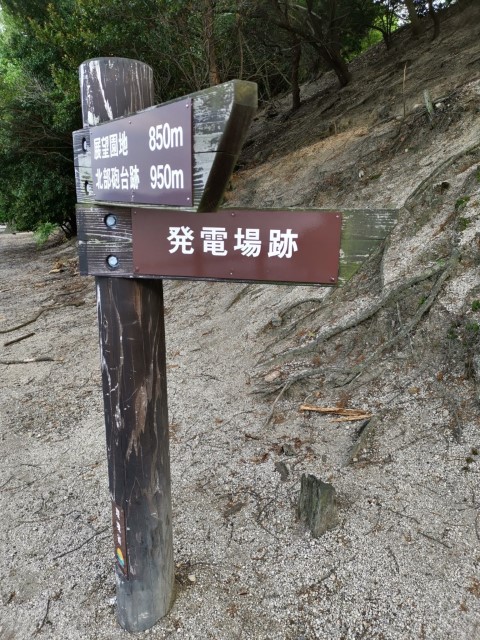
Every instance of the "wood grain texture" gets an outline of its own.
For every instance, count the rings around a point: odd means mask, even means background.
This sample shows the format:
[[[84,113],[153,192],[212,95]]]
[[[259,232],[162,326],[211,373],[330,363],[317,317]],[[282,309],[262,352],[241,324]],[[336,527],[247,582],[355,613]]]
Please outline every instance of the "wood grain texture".
[[[120,505],[125,515],[128,570],[127,576],[116,565],[117,599],[117,616],[121,626],[130,631],[141,631],[149,628],[168,611],[172,603],[174,574],[170,485],[169,445],[162,282],[148,280],[140,283],[121,279],[97,278],[98,317],[102,349],[102,377],[105,413],[109,482],[113,505]]]
[[[153,92],[153,69],[144,63],[136,60],[121,58],[111,58],[105,57],[85,61],[79,68],[79,77],[81,93],[82,116],[84,127],[91,126],[117,118],[127,116],[152,105],[154,101]]]
[[[131,208],[105,207],[93,204],[91,205],[77,205],[77,234],[79,261],[79,270],[81,275],[91,275],[113,277],[132,277],[133,270],[132,227]],[[113,271],[107,264],[108,255],[116,255],[118,259],[118,268]],[[104,222],[109,214],[114,215],[118,222],[114,229],[109,229]]]
[[[351,209],[345,210],[341,209],[343,218],[341,245],[340,266],[339,283],[343,284],[349,280],[372,253],[387,237],[397,222],[399,210],[395,209]]]

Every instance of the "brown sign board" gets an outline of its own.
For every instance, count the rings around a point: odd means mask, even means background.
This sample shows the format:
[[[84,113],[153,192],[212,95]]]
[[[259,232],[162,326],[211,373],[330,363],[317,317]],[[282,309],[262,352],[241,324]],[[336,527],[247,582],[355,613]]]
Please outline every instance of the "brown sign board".
[[[276,210],[227,210],[211,213],[197,213],[186,211],[141,208],[132,210],[133,263],[135,276],[266,282],[284,282],[334,285],[338,281],[340,244],[342,217],[340,212]]]
[[[93,189],[95,200],[134,204],[153,204],[171,206],[192,207],[193,198],[192,154],[192,100],[189,98],[152,108],[128,117],[119,119],[90,128],[90,137]]]

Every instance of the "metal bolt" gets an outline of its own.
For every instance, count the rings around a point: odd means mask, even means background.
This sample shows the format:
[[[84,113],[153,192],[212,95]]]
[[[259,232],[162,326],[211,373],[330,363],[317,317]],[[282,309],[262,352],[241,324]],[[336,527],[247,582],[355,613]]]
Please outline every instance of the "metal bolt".
[[[110,269],[115,269],[118,267],[119,263],[117,256],[113,255],[111,255],[107,257],[107,264]]]
[[[82,141],[82,149],[84,153],[86,153],[88,149],[87,142],[86,138],[83,138]]]
[[[110,214],[106,216],[105,221],[104,221],[106,226],[111,229],[115,228],[117,225],[117,221],[118,223],[116,216],[112,214]]]

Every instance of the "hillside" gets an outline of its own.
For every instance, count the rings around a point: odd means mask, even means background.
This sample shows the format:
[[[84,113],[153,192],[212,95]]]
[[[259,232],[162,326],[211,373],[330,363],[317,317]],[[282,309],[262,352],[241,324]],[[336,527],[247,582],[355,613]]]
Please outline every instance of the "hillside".
[[[340,91],[330,73],[303,88],[303,105],[290,114],[288,95],[266,106],[255,120],[225,201],[228,207],[397,208],[400,220],[388,240],[343,288],[175,282],[165,284],[168,378],[177,599],[169,615],[147,634],[154,639],[403,640],[480,639],[480,507],[478,486],[480,451],[480,5],[473,1],[464,10],[454,9],[443,15],[440,38],[432,43],[430,30],[416,42],[404,28],[388,53],[381,44],[351,64],[355,80]],[[0,539],[5,543],[0,565],[0,638],[20,640],[36,636],[58,640],[115,640],[126,637],[115,622],[113,560],[98,349],[94,281],[77,275],[75,244],[52,244],[38,251],[30,234],[0,234],[1,489]],[[335,487],[338,501],[337,525],[317,539],[295,518],[302,474],[312,474]],[[351,408],[365,415],[360,421],[337,421],[338,413]],[[299,409],[301,405],[336,408],[327,414]],[[433,113],[426,111],[425,90],[432,101]]]

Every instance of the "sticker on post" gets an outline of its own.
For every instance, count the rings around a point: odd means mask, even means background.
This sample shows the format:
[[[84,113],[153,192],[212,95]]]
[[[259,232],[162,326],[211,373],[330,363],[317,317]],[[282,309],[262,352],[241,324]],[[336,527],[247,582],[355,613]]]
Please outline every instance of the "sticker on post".
[[[119,506],[112,502],[112,518],[115,552],[115,556],[117,565],[125,577],[128,577],[128,565],[126,541],[126,528],[125,513]]]

